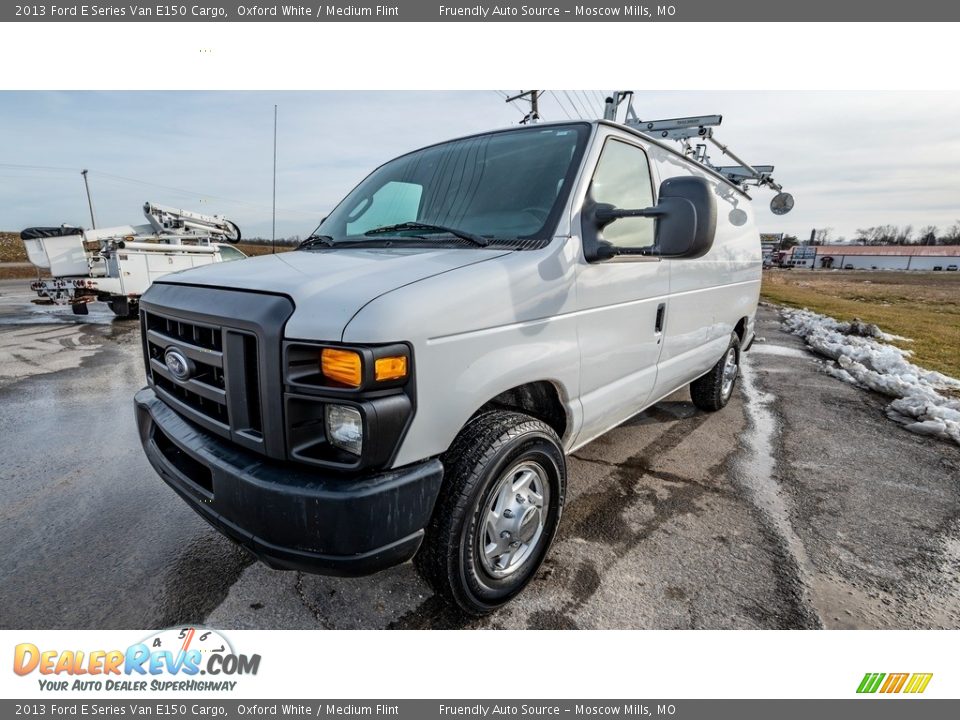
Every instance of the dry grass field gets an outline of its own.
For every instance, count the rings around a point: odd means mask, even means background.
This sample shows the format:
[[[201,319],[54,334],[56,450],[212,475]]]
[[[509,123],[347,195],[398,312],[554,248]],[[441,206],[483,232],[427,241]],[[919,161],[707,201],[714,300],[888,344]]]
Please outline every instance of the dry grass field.
[[[9,232],[0,232],[0,263],[26,263],[28,259],[24,246],[19,237],[19,233]],[[37,270],[31,266],[0,266],[0,279],[33,279],[37,277]],[[256,256],[270,253],[271,249],[269,245],[247,243],[240,242],[237,246],[241,251],[250,256]],[[285,252],[291,250],[294,246],[277,244],[276,252]],[[44,271],[41,275],[48,276]]]
[[[883,331],[913,339],[898,345],[913,351],[913,361],[923,367],[960,377],[960,272],[831,271],[794,269],[796,270],[765,270],[761,294],[764,300],[792,307],[805,308],[845,321],[856,318],[878,325]]]
[[[0,263],[17,262],[27,262],[27,257],[26,252],[23,244],[19,237],[19,233],[5,232],[0,232]]]

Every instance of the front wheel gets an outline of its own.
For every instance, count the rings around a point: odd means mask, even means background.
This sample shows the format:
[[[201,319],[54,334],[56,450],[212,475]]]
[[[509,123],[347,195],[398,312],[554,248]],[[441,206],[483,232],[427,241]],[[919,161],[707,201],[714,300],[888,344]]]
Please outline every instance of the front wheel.
[[[690,390],[692,401],[696,407],[711,412],[720,410],[728,403],[739,375],[740,363],[740,341],[738,336],[733,332],[727,349],[721,358],[708,373],[691,383]]]
[[[515,412],[495,411],[477,417],[461,433],[444,459],[445,475],[443,488],[421,549],[414,561],[418,570],[437,593],[469,614],[484,615],[509,602],[529,584],[542,562],[554,538],[563,505],[566,486],[566,469],[561,443],[555,432],[540,420]]]

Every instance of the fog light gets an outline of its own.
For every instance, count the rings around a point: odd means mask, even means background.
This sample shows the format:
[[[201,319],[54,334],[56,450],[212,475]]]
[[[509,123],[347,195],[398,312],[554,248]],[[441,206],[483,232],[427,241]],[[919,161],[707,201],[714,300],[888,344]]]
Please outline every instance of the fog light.
[[[363,431],[362,418],[360,413],[355,407],[329,404],[325,408],[325,420],[327,441],[332,445],[358,456],[362,453]]]

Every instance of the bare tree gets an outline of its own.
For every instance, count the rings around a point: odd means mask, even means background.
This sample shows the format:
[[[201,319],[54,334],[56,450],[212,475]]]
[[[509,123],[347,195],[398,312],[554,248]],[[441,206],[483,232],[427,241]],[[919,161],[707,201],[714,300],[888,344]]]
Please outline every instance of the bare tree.
[[[827,227],[821,229],[815,230],[814,239],[814,245],[826,245],[832,233],[833,229],[832,227]]]
[[[941,243],[945,245],[960,245],[960,220],[958,220],[949,227],[940,238]]]
[[[918,242],[922,245],[936,245],[937,241],[938,227],[935,225],[925,225],[919,231]]]
[[[910,243],[913,232],[913,225],[907,225],[895,229],[894,236],[894,242],[898,245],[905,245]]]

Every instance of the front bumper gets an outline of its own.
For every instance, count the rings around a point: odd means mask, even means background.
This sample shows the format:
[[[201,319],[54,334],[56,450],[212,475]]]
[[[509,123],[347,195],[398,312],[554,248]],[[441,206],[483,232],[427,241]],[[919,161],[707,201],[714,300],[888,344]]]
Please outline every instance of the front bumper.
[[[272,567],[335,575],[365,575],[411,559],[418,549],[438,495],[444,468],[438,459],[379,474],[341,475],[270,460],[242,449],[189,423],[158,399],[151,388],[143,388],[134,397],[139,434],[148,459],[163,479],[205,520]]]

